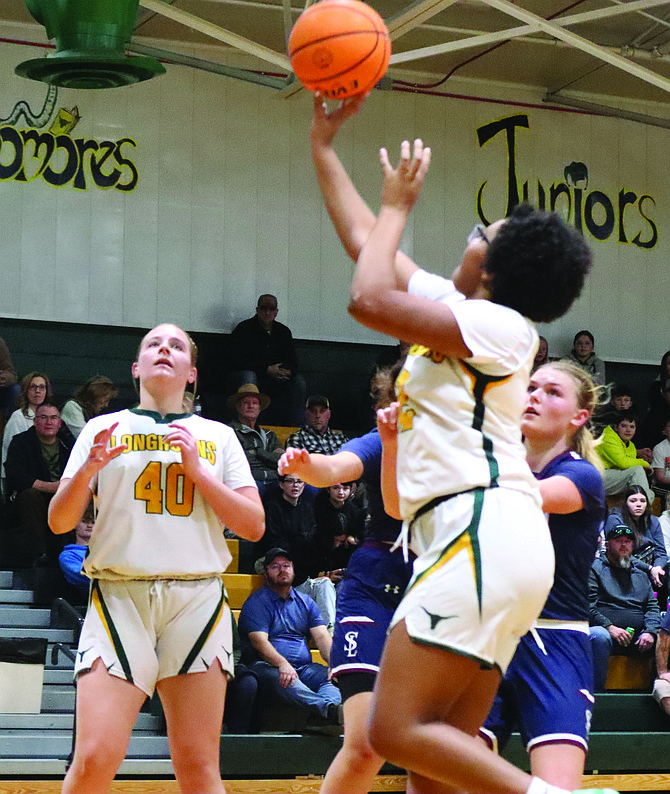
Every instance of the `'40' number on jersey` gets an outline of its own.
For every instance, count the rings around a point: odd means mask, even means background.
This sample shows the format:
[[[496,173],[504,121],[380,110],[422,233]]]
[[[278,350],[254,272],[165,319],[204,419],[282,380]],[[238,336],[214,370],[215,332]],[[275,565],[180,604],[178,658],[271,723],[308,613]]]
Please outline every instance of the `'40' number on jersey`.
[[[165,465],[158,461],[151,461],[145,468],[135,482],[134,494],[135,499],[146,502],[146,514],[161,514],[166,510],[171,516],[189,516],[193,510],[194,482],[186,476],[182,464],[175,462]]]

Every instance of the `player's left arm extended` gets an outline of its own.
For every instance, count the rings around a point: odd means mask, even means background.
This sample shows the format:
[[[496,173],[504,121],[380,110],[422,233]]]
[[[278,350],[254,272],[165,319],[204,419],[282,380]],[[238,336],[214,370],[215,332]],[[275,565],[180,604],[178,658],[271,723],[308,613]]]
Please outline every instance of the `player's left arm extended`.
[[[322,657],[328,665],[330,662],[330,654],[332,643],[332,639],[325,625],[311,627],[310,632],[312,637]]]
[[[543,503],[544,512],[552,514],[568,514],[576,512],[583,508],[582,496],[573,481],[563,475],[556,475],[539,481],[539,485]]]

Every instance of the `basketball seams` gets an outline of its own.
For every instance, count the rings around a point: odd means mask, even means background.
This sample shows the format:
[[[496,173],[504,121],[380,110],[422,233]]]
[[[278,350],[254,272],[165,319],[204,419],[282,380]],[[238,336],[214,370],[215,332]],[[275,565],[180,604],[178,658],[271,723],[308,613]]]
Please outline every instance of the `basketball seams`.
[[[349,3],[332,2],[328,0],[322,0],[309,7],[298,19],[289,38],[289,48],[290,46],[290,39],[299,22],[305,27],[304,36],[311,36],[314,32],[313,27],[321,27],[322,21],[316,22],[314,10],[318,9],[318,15],[329,20],[324,11],[332,11],[332,17],[338,24],[342,24],[343,10],[346,10],[347,18],[346,27],[331,33],[328,37],[341,35],[351,31],[353,26],[356,32],[364,32],[357,30],[354,26],[361,23],[356,19],[350,22],[350,18],[358,16],[371,25],[374,32],[387,34],[387,30],[382,18],[373,9],[369,8],[372,13],[368,13],[368,9],[363,3],[363,8],[352,8]]]
[[[368,30],[364,31],[353,31],[345,33],[340,33],[323,37],[319,39],[314,39],[301,45],[288,54],[291,59],[306,49],[336,39],[344,38],[352,36],[359,36],[361,35],[374,36],[374,42],[372,48],[369,53],[364,56],[363,60],[371,55],[378,44],[379,39],[382,34],[379,31]]]

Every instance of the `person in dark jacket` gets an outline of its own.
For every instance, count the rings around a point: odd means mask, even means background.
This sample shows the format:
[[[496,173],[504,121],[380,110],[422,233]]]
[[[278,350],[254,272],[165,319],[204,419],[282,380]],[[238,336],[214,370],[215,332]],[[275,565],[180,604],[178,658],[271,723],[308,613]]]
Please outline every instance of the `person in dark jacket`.
[[[58,408],[53,403],[43,402],[35,411],[34,426],[14,437],[10,444],[5,465],[7,491],[10,507],[10,514],[21,528],[23,549],[31,559],[34,565],[57,564],[57,558],[65,543],[71,542],[71,533],[59,536],[53,535],[49,530],[47,516],[49,503],[58,486],[73,445],[74,440],[69,430],[62,424]]]
[[[305,380],[297,373],[298,365],[292,334],[289,328],[276,320],[278,309],[277,298],[269,293],[259,296],[255,316],[239,323],[231,334],[230,379],[235,388],[244,383],[255,383],[259,389],[270,397],[273,403],[271,412],[266,417],[267,422],[292,426],[298,425],[301,421],[305,392]]]
[[[647,574],[631,562],[634,540],[633,530],[624,523],[609,529],[606,536],[606,555],[596,559],[592,566],[589,584],[590,616],[590,635],[594,666],[594,691],[603,691],[606,679],[610,655],[648,654],[652,652],[660,624],[659,608]]]
[[[268,396],[259,392],[258,387],[251,382],[241,386],[229,400],[229,406],[237,413],[237,419],[230,423],[243,448],[261,496],[270,488],[278,483],[279,477],[277,470],[278,461],[284,451],[275,433],[260,426],[257,421],[260,413],[271,404]]]

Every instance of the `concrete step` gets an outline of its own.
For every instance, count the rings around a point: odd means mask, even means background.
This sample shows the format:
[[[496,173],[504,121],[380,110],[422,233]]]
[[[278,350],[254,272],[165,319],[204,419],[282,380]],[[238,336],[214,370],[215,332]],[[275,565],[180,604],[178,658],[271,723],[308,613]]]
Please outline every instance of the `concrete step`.
[[[72,713],[11,714],[0,713],[0,735],[11,735],[20,732],[24,736],[26,731],[30,732],[47,731],[71,731],[73,727],[74,717]],[[156,733],[161,727],[161,719],[149,713],[140,713],[133,730],[140,732],[151,732]]]
[[[45,686],[50,685],[57,685],[62,687],[73,686],[73,668],[53,668],[49,669],[45,668],[44,675],[44,682]]]
[[[72,630],[34,627],[25,628],[17,627],[0,627],[0,638],[20,638],[22,637],[45,638],[50,642],[61,642],[65,644],[73,644],[73,634]]]
[[[14,575],[13,571],[5,570],[0,570],[0,588],[12,588],[13,586]]]
[[[61,731],[55,730],[48,733],[36,731],[24,731],[9,734],[0,731],[0,758],[66,758],[71,751],[72,735],[71,731]],[[132,735],[126,758],[169,758],[168,737],[138,734]]]
[[[0,626],[4,627],[29,627],[50,628],[51,613],[49,609],[44,609],[32,608],[28,606],[23,607],[11,606],[0,606]]]
[[[62,686],[48,686],[43,688],[42,693],[41,709],[42,713],[57,712],[66,712],[73,713],[75,706],[75,690],[73,686],[66,687]]]
[[[0,777],[5,779],[18,777],[24,779],[36,779],[48,776],[63,776],[65,772],[65,759],[39,758],[4,758],[0,757]],[[149,758],[145,759],[125,759],[117,773],[122,776],[147,779],[174,776],[174,771],[169,758]]]
[[[32,604],[34,600],[33,592],[31,590],[13,589],[0,589],[0,604]]]

